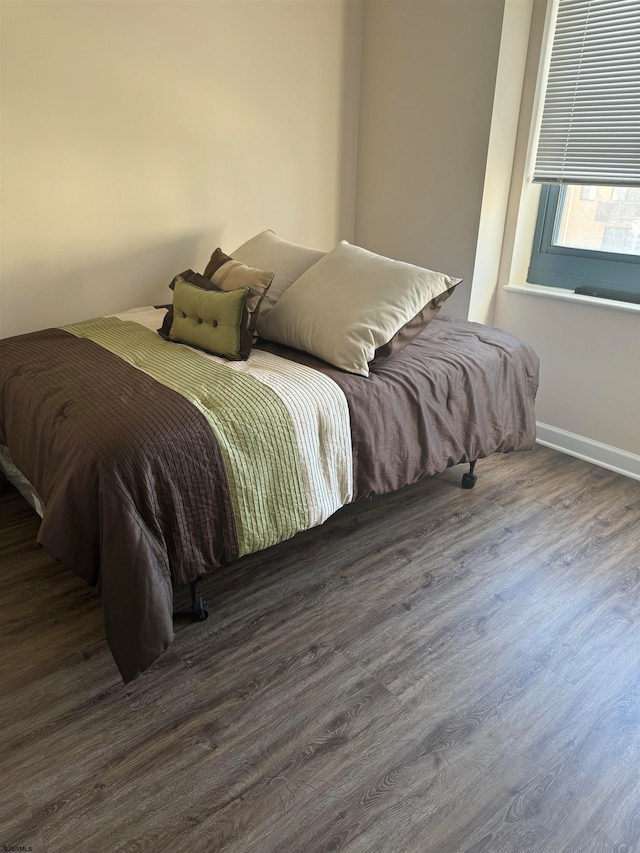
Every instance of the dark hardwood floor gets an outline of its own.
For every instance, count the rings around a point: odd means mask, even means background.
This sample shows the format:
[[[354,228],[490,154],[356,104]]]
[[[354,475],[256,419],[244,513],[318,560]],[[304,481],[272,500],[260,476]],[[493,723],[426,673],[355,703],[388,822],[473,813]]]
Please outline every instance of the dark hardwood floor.
[[[178,621],[174,645],[152,670],[130,685],[123,685],[105,643],[99,599],[35,545],[39,519],[12,488],[0,496],[0,767],[0,846],[51,853],[123,853],[127,851],[225,851],[229,853],[603,853],[640,852],[640,483],[540,447],[535,452],[481,459],[474,491],[459,488],[463,465],[400,492],[347,507],[321,527],[223,570],[203,584],[212,614],[205,624]]]

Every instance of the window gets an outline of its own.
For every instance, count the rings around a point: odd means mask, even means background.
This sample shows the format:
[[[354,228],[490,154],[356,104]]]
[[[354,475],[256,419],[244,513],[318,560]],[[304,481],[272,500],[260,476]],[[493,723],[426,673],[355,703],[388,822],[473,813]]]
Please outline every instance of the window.
[[[597,193],[597,187],[593,186],[581,186],[581,193],[580,197],[584,200],[595,200]]]
[[[611,187],[611,201],[626,201],[629,193],[629,189],[625,187]]]
[[[571,289],[579,293],[640,303],[640,203],[612,201],[611,187],[598,187],[595,199],[583,199],[580,185],[544,185],[542,190],[533,250],[527,280],[532,283]],[[640,189],[634,188],[633,192],[640,194]]]
[[[527,280],[542,285],[567,288],[579,293],[640,303],[640,0],[559,0],[533,180],[543,184],[531,260]]]

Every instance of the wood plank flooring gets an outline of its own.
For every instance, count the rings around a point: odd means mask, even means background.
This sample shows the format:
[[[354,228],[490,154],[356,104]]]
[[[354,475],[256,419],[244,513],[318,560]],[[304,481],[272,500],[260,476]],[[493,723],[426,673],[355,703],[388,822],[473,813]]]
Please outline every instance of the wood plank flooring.
[[[202,625],[178,619],[175,643],[151,671],[123,686],[105,642],[99,598],[36,546],[39,518],[11,487],[0,496],[0,847],[46,853],[124,853],[128,851],[218,851],[248,853],[631,853],[640,847],[640,483],[540,447],[533,452],[481,459],[474,491],[459,488],[463,465],[397,493],[346,507],[323,526],[220,571],[203,585],[212,616]]]

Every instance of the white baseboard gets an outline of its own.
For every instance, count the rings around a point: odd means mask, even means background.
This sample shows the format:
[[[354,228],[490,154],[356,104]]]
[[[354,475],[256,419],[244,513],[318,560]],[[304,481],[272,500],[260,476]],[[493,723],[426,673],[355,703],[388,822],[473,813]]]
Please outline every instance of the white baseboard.
[[[547,424],[537,422],[537,443],[578,458],[640,481],[640,455],[635,454],[597,441]]]

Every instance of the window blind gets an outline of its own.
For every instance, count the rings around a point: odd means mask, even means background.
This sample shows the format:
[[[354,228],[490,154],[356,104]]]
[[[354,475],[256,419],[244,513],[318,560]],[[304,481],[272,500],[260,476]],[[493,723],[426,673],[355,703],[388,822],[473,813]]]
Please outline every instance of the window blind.
[[[540,183],[562,183],[640,186],[640,0],[559,0],[557,20],[553,43],[533,180]]]

